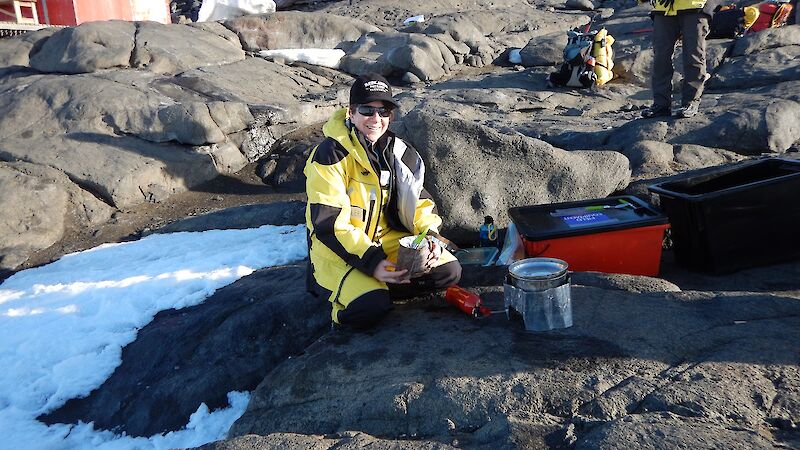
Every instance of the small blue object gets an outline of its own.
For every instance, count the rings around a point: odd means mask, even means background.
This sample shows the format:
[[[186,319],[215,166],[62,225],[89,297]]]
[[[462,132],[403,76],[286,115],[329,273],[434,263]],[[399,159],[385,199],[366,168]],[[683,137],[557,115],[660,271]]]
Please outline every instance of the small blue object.
[[[485,216],[484,224],[481,225],[479,229],[479,243],[480,247],[497,247],[498,240],[497,239],[497,229],[495,225],[491,216]]]

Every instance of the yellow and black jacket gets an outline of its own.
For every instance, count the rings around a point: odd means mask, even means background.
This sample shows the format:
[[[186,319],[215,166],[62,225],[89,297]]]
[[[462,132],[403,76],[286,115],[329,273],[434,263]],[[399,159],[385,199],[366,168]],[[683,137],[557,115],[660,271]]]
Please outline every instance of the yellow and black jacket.
[[[306,222],[314,277],[319,285],[333,293],[330,300],[335,303],[341,301],[345,307],[353,298],[339,299],[345,279],[356,269],[371,278],[378,263],[384,259],[396,261],[397,242],[401,237],[427,230],[437,234],[442,220],[435,212],[435,204],[423,189],[424,165],[418,153],[389,131],[372,147],[359,138],[360,133],[346,119],[346,108],[335,113],[322,129],[327,138],[312,151],[304,169],[307,180],[307,193]],[[368,282],[364,279],[363,288],[347,288],[348,297],[385,285],[376,280]],[[371,156],[364,147],[369,147]]]
[[[713,14],[713,10],[720,0],[653,0],[653,9],[652,14],[656,14],[669,16],[673,16],[684,13],[701,12],[706,13],[710,18]]]

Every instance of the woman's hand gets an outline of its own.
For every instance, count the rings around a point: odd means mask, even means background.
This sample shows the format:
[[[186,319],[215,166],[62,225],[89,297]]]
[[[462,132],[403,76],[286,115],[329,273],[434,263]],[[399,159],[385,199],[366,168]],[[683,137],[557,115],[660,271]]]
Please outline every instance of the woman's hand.
[[[443,250],[441,245],[437,243],[436,239],[427,239],[429,253],[427,258],[422,267],[423,273],[427,273],[431,271],[434,266],[441,256]]]
[[[385,258],[377,265],[373,274],[373,277],[379,281],[387,283],[402,284],[410,283],[410,281],[407,277],[408,270],[397,270],[395,264]]]

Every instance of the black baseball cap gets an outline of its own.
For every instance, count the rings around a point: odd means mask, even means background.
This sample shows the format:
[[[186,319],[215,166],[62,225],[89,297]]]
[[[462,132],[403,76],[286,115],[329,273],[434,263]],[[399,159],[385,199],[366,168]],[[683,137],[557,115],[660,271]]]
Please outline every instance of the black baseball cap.
[[[349,104],[354,105],[366,104],[375,101],[380,101],[390,104],[395,107],[399,105],[392,97],[392,90],[388,81],[382,76],[375,73],[369,73],[367,74],[358,76],[355,80],[350,90]]]

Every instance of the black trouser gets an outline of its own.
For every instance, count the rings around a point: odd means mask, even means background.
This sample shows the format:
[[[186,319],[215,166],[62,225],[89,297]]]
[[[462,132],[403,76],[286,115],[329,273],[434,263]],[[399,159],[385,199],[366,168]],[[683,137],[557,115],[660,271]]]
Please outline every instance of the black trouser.
[[[706,43],[705,38],[709,31],[708,16],[702,12],[682,13],[675,16],[654,15],[653,47],[654,55],[653,60],[652,87],[654,100],[653,108],[670,108],[673,88],[672,79],[674,71],[673,56],[678,39],[682,36],[683,44],[682,52],[683,76],[681,99],[682,106],[687,106],[701,97],[706,76]]]
[[[427,274],[410,280],[409,284],[388,284],[389,290],[382,289],[370,291],[358,297],[348,304],[346,308],[338,313],[338,320],[340,324],[357,328],[367,328],[377,323],[392,309],[392,299],[406,298],[428,294],[449,287],[459,282],[461,275],[461,264],[457,261],[453,261],[434,268]]]

